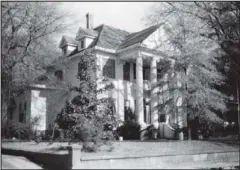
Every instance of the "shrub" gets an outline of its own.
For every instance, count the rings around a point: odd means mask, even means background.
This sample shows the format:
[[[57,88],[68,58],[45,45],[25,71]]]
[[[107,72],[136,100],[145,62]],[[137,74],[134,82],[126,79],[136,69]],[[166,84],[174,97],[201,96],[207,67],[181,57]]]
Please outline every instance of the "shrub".
[[[58,115],[56,121],[60,128],[64,130],[68,130],[72,132],[71,139],[73,141],[83,141],[83,151],[96,151],[96,147],[103,143],[102,141],[105,137],[104,136],[104,125],[108,123],[109,124],[114,124],[115,121],[113,100],[110,98],[97,98],[97,95],[106,91],[114,87],[113,86],[112,82],[108,83],[106,79],[102,82],[104,86],[103,88],[97,88],[97,82],[100,83],[97,78],[92,75],[93,71],[97,69],[96,64],[96,57],[90,50],[89,52],[85,52],[83,56],[79,58],[79,73],[78,71],[79,86],[70,87],[77,94],[72,101],[67,101],[65,106],[62,110]],[[106,135],[107,135],[112,132],[110,130]],[[95,148],[88,149],[92,147]]]
[[[134,114],[130,108],[126,109],[127,114],[124,115],[128,115],[128,120],[124,121],[122,126],[121,126],[117,128],[117,132],[118,136],[122,136],[124,139],[129,140],[140,139],[140,129],[141,127],[137,120],[137,116]]]
[[[209,138],[210,135],[211,137],[214,127],[216,127],[220,125],[217,123],[215,123],[201,117],[196,117],[193,121],[192,119],[191,126],[191,133],[192,139],[198,139],[200,135],[201,136],[204,138]]]
[[[18,139],[27,140],[31,140],[36,138],[36,133],[34,129],[38,125],[40,118],[41,117],[35,117],[31,119],[30,122],[23,123],[17,122],[13,122],[9,121],[5,123],[4,124],[2,127],[2,138],[12,138],[14,137]]]

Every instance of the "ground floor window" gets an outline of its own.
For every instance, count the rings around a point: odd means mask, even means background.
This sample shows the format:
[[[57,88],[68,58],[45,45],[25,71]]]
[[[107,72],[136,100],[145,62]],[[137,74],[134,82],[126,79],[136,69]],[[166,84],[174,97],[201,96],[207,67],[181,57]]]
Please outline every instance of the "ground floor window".
[[[159,122],[166,122],[166,115],[164,114],[160,114],[159,117]]]
[[[19,107],[19,122],[25,123],[26,121],[26,111],[23,107],[21,102],[20,104]],[[25,107],[25,106],[24,105],[24,107]]]
[[[124,80],[130,81],[130,63],[128,62],[126,62],[123,67],[123,76]]]

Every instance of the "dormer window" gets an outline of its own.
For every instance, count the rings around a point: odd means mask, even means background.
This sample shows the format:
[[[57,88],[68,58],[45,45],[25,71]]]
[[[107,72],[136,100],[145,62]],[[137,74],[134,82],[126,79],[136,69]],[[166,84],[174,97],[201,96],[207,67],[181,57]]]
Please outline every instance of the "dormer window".
[[[85,48],[85,41],[83,39],[81,42],[81,49]]]
[[[67,55],[67,46],[63,47],[62,51],[63,49],[63,54],[64,56]]]

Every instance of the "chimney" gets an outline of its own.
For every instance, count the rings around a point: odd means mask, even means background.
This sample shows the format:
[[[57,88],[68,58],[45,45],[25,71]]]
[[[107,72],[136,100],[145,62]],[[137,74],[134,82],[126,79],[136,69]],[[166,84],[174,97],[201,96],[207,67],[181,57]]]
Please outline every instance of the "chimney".
[[[93,29],[93,15],[89,13],[87,13],[86,16],[86,25],[87,29]]]

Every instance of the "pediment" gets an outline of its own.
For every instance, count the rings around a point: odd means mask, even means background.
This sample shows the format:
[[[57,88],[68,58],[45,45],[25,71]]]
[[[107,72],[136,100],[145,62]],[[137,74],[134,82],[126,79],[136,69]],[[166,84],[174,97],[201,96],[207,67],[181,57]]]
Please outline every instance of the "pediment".
[[[171,51],[173,50],[173,46],[171,45],[170,40],[168,36],[169,35],[166,30],[166,27],[164,26],[160,26],[160,27],[146,38],[141,44],[150,49],[152,49],[165,52]]]

